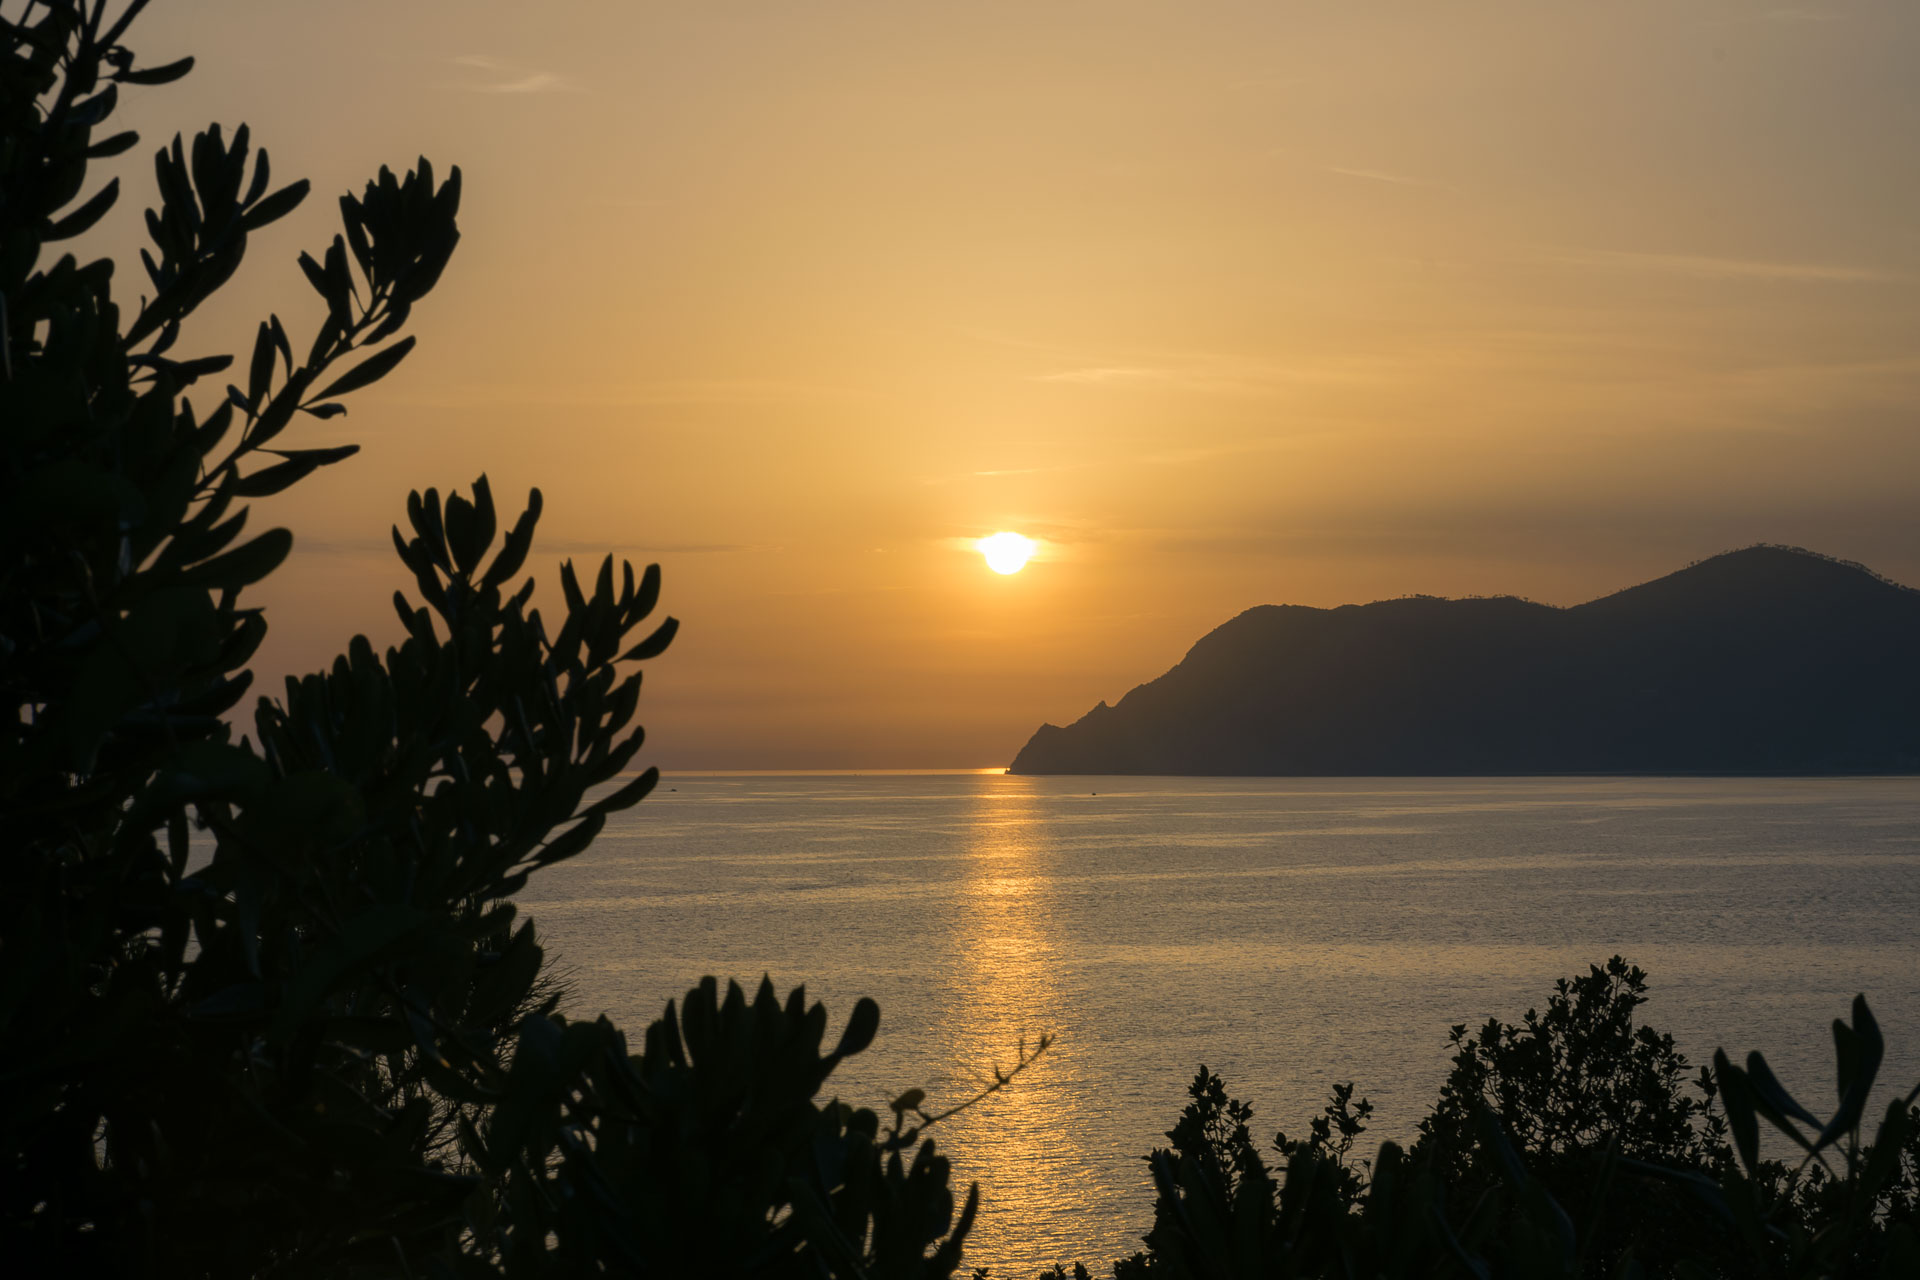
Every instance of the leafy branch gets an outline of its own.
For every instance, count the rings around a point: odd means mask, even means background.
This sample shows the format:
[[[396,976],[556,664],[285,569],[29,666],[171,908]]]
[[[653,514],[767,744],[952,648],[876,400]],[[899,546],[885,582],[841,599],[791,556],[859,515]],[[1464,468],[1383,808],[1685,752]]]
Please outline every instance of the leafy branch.
[[[1024,1036],[1019,1040],[1014,1065],[1003,1072],[997,1062],[989,1067],[989,1081],[977,1092],[951,1107],[930,1114],[924,1109],[925,1091],[917,1086],[896,1097],[891,1104],[892,1122],[886,1130],[882,1147],[888,1151],[899,1151],[913,1146],[926,1130],[959,1114],[1006,1088],[1018,1076],[1029,1069],[1056,1041],[1051,1033],[1041,1035],[1030,1049]]]

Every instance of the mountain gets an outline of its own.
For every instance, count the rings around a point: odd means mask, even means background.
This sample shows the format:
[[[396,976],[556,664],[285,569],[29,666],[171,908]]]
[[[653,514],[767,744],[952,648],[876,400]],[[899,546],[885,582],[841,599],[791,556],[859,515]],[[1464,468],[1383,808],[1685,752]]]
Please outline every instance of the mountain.
[[[1479,775],[1557,773],[1807,773],[1920,771],[1920,594],[1855,565],[1790,547],[1757,546],[1713,557],[1663,578],[1567,609],[1510,598],[1407,598],[1327,609],[1270,605],[1250,609],[1202,638],[1172,670],[1064,728],[1043,724],[1013,761],[1011,772],[1026,774],[1307,775]]]

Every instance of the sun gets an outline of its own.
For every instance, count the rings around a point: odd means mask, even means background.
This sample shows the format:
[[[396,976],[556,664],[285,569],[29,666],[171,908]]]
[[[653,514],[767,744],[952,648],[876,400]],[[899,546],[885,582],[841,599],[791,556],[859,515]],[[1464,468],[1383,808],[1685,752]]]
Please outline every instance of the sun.
[[[1031,540],[1017,533],[1002,531],[980,539],[974,544],[984,557],[988,566],[998,574],[1010,575],[1020,571],[1034,554],[1037,545]]]

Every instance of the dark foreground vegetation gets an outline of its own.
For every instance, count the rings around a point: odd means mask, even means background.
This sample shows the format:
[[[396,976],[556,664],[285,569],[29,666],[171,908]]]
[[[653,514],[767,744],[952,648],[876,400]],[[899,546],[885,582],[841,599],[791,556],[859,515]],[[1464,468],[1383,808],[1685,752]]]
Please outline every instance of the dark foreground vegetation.
[[[277,184],[244,127],[173,140],[153,155],[158,196],[137,288],[119,289],[114,264],[63,252],[115,208],[120,185],[90,172],[139,140],[110,126],[121,85],[165,85],[190,65],[145,66],[124,43],[145,0],[0,4],[0,687],[13,710],[0,723],[0,1261],[16,1275],[543,1277],[609,1275],[911,1278],[956,1275],[975,1210],[926,1133],[944,1117],[913,1090],[876,1113],[820,1096],[835,1065],[872,1042],[880,1013],[862,1000],[836,1038],[818,1004],[704,981],[631,1045],[614,1025],[562,1017],[535,932],[511,902],[531,874],[585,850],[611,813],[640,801],[657,775],[633,772],[640,663],[666,650],[676,624],[652,625],[660,575],[604,560],[588,585],[566,564],[551,626],[524,577],[541,501],[503,522],[484,478],[466,494],[413,493],[394,546],[415,587],[394,600],[404,640],[381,654],[362,638],[328,668],[254,700],[250,732],[233,726],[267,622],[249,593],[288,556],[288,531],[248,532],[248,506],[353,453],[302,437],[400,364],[414,341],[403,332],[456,250],[460,173],[387,172],[339,202],[341,232],[301,264],[319,302],[311,336],[266,318],[244,362],[181,348],[197,309],[233,277],[253,239],[305,200],[306,183]],[[1453,1078],[1413,1150],[1355,1159],[1368,1108],[1344,1088],[1305,1135],[1261,1152],[1245,1109],[1207,1072],[1150,1172],[1160,1196],[1147,1246],[1119,1275],[1212,1276],[1913,1275],[1916,1180],[1912,1097],[1867,1126],[1881,1039],[1863,1002],[1837,1031],[1840,1105],[1823,1121],[1787,1098],[1759,1060],[1717,1064],[1687,1093],[1671,1042],[1633,1025],[1643,978],[1618,962],[1562,988],[1541,1018],[1466,1034]],[[1764,1118],[1809,1152],[1797,1165],[1761,1162],[1755,1136]]]
[[[1302,1137],[1278,1133],[1265,1145],[1253,1137],[1253,1111],[1203,1066],[1190,1087],[1191,1102],[1148,1163],[1157,1195],[1146,1251],[1112,1264],[1115,1280],[1281,1277],[1912,1277],[1920,1267],[1920,1085],[1873,1116],[1868,1106],[1884,1044],[1865,1000],[1855,999],[1850,1021],[1835,1021],[1837,1108],[1818,1117],[1787,1094],[1757,1051],[1741,1068],[1719,1054],[1695,1074],[1670,1037],[1638,1022],[1646,974],[1616,958],[1556,984],[1543,1012],[1530,1010],[1520,1023],[1453,1027],[1453,1068],[1410,1150],[1384,1142],[1370,1161],[1354,1156],[1371,1108],[1343,1083]],[[1792,1159],[1761,1158],[1761,1122],[1785,1137]]]
[[[257,701],[246,737],[230,725],[267,623],[248,593],[289,554],[287,530],[249,531],[248,501],[280,492],[354,451],[302,439],[402,361],[415,341],[402,333],[456,251],[460,176],[420,164],[339,199],[340,234],[300,263],[321,306],[310,335],[266,317],[245,360],[183,351],[197,310],[232,278],[254,240],[305,199],[305,182],[279,184],[244,127],[173,140],[152,156],[158,194],[136,288],[112,264],[62,252],[114,209],[120,184],[89,171],[139,142],[111,125],[122,87],[166,84],[191,65],[145,66],[126,44],[144,1],[57,0],[0,6],[0,682],[0,833],[7,865],[0,911],[0,1261],[9,1274],[322,1275],[943,1275],[955,1269],[975,1201],[955,1208],[946,1162],[915,1126],[815,1100],[834,1064],[871,1042],[879,1012],[865,1001],[835,1040],[818,1005],[702,985],[631,1048],[614,1026],[559,1017],[534,930],[510,902],[531,873],[582,851],[610,814],[643,798],[657,774],[626,772],[640,746],[638,664],[667,648],[676,624],[651,625],[660,575],[604,560],[589,583],[563,565],[559,616],[544,618],[522,576],[542,502],[503,522],[484,478],[466,495],[412,494],[394,544],[416,591],[394,597],[405,641],[381,654],[362,638],[327,669]]]

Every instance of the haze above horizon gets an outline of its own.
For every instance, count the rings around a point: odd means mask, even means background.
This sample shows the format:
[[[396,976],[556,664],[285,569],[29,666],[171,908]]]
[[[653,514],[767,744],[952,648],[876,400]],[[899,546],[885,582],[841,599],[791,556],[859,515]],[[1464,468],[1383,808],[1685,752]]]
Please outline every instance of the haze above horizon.
[[[1920,583],[1920,165],[1920,8],[1892,3],[1527,5],[973,4],[368,3],[302,7],[199,0],[153,8],[140,49],[154,63],[192,51],[198,68],[176,87],[129,95],[144,144],[120,164],[128,195],[96,240],[133,294],[152,149],[178,130],[247,121],[282,175],[312,177],[317,197],[254,245],[237,282],[181,348],[242,353],[269,309],[312,332],[295,255],[330,236],[333,195],[420,152],[465,172],[461,250],[416,319],[420,349],[340,420],[303,425],[296,448],[356,441],[365,452],[264,506],[299,538],[290,568],[266,584],[265,688],[329,659],[355,631],[392,642],[391,590],[406,579],[386,540],[410,487],[464,485],[484,470],[505,507],[539,485],[549,511],[529,566],[549,589],[560,557],[658,560],[681,636],[647,681],[648,759],[670,770],[956,767],[1009,759],[1041,721],[1065,722],[1167,669],[1205,632],[1255,604],[1341,605],[1407,594],[1509,594],[1572,605],[1752,542],[1797,544]],[[993,573],[973,546],[994,531],[1018,531],[1042,549],[1019,573]]]

